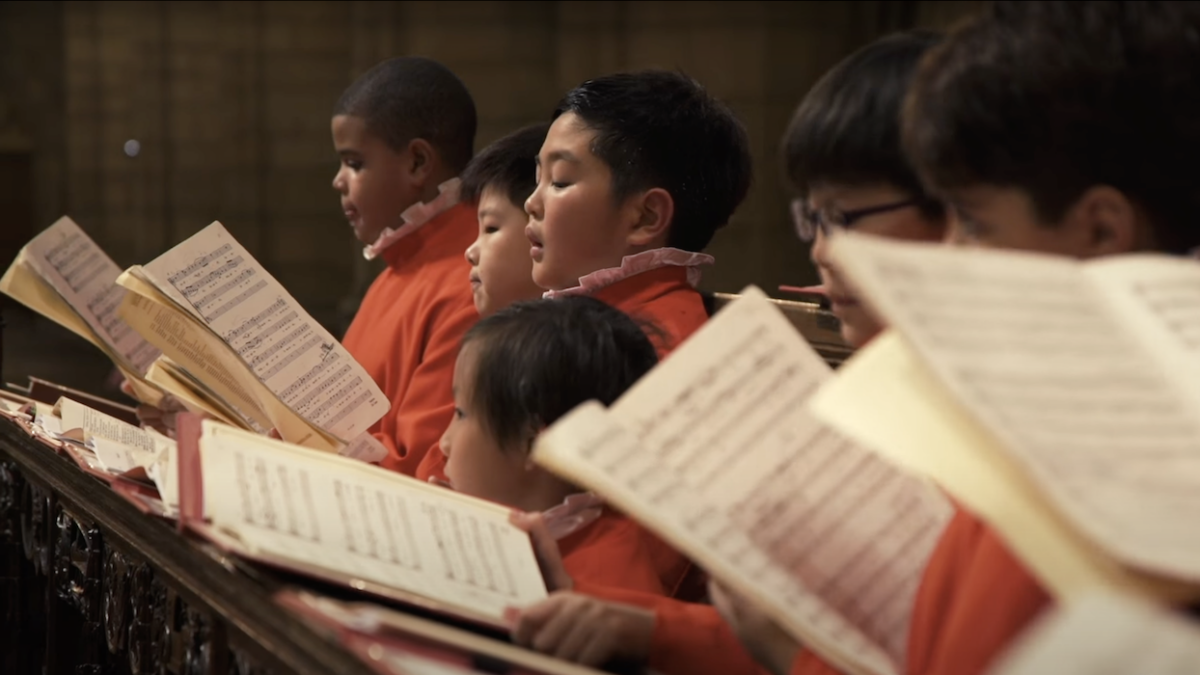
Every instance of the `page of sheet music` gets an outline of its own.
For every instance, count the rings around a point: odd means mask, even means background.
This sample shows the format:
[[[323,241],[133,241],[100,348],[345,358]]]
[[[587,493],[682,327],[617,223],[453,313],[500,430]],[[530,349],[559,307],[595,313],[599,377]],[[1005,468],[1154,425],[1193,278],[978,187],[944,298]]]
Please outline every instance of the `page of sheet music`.
[[[500,620],[506,606],[524,606],[546,597],[546,589],[528,536],[509,523],[506,509],[414,481],[359,462],[264,439],[234,429],[206,422],[201,442],[205,512],[215,526],[236,533],[243,542],[262,552],[317,566],[386,587],[391,587],[461,607]]]
[[[161,374],[188,371],[194,378],[203,377],[207,387],[223,400],[224,406],[247,426],[265,433],[270,429],[271,423],[259,400],[259,395],[266,395],[256,383],[239,381],[235,364],[227,363],[219,338],[190,322],[179,309],[149,299],[137,293],[131,293],[124,302],[121,309],[122,314],[131,325],[162,347],[165,359],[177,366],[174,371],[158,358],[147,372],[147,379],[178,396],[183,393]],[[188,400],[188,396],[182,396],[181,400]]]
[[[1192,532],[1200,514],[1200,422],[1183,396],[1115,313],[1102,293],[1074,261],[1041,255],[951,249],[850,235],[832,241],[833,258],[865,299],[905,336],[942,383],[995,435],[1046,492],[1052,503],[1093,541],[1128,564],[1186,579],[1200,580],[1200,549]]]
[[[47,282],[51,284],[114,352],[125,358],[138,373],[144,374],[159,352],[121,320],[116,311],[126,291],[114,283],[121,270],[113,260],[70,218],[64,217],[33,239],[25,248],[27,260]]]
[[[154,439],[147,431],[67,398],[60,399],[62,424],[64,429],[82,429],[86,439],[93,437],[103,438],[151,453],[155,453],[157,449]]]
[[[153,464],[157,457],[156,453],[98,436],[93,438],[89,445],[95,454],[103,469],[111,473],[121,473],[129,471],[137,467],[148,467]]]
[[[1178,385],[1188,390],[1200,417],[1200,260],[1163,255],[1118,256],[1092,262],[1084,266],[1085,273],[1105,291],[1116,312],[1130,319],[1125,323],[1149,348],[1150,355],[1155,357]]]
[[[1130,597],[1105,594],[1090,597],[1066,608],[1059,608],[1039,624],[988,672],[992,675],[1194,675],[1200,665],[1200,625],[1184,616]]]
[[[367,429],[387,411],[390,404],[370,377],[337,340],[304,310],[298,302],[218,223],[214,223],[145,266],[144,271],[163,290],[228,343],[254,373],[284,403],[308,421],[340,439],[352,439]]]
[[[757,288],[726,308],[604,414],[597,407],[589,423],[551,428],[545,448],[571,447],[568,435],[576,436],[575,456],[640,507],[634,512],[659,517],[665,537],[671,528],[688,533],[694,555],[715,575],[726,569],[724,581],[762,601],[808,642],[814,632],[846,658],[857,660],[857,672],[890,673],[902,667],[913,598],[928,557],[950,514],[949,506],[925,484],[907,476],[815,421],[805,409],[808,398],[830,370]]]

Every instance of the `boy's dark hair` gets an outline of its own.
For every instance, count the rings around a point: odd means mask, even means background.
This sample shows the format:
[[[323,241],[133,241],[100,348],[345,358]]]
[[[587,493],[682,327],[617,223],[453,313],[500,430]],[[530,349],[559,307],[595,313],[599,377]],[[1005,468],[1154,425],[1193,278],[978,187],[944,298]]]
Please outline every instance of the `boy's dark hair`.
[[[550,425],[578,405],[594,398],[608,406],[657,363],[656,350],[637,323],[624,313],[590,296],[570,296],[562,298],[518,302],[479,322],[465,334],[462,347],[472,344],[477,346],[471,405],[487,429],[504,448],[543,425]]]
[[[334,115],[350,115],[363,118],[369,131],[384,141],[395,151],[402,151],[411,140],[419,138],[428,141],[457,174],[471,159],[477,127],[476,109],[472,97],[463,82],[450,70],[436,61],[422,57],[397,57],[379,63],[360,77],[342,94],[335,107]]]
[[[668,235],[667,245],[689,251],[703,251],[719,228],[724,226],[748,193],[752,176],[752,162],[746,130],[729,108],[708,94],[699,83],[683,74],[660,70],[616,74],[588,80],[569,92],[559,103],[553,118],[569,112],[576,114],[587,127],[597,132],[590,150],[612,170],[614,199],[620,201],[636,193],[657,187],[667,190],[674,202],[674,215]]]
[[[523,210],[526,200],[536,188],[536,158],[545,139],[550,123],[539,123],[522,128],[505,136],[489,145],[473,158],[461,175],[460,197],[464,202],[473,203],[478,202],[485,188],[489,187],[504,192],[512,203]]]
[[[1057,223],[1088,187],[1105,184],[1119,190],[1148,214],[1155,229],[1157,249],[1181,254],[1200,244],[1200,163],[1200,7],[1190,2],[994,2],[986,14],[958,30],[928,56],[913,83],[903,118],[905,147],[929,189],[952,200],[955,191],[980,184],[1014,188],[1029,195],[1041,221]]]
[[[814,184],[828,182],[855,185],[885,183],[906,191],[915,197],[923,197],[924,191],[917,174],[905,156],[901,142],[900,115],[906,93],[922,57],[942,40],[942,35],[932,31],[917,30],[886,36],[858,50],[837,64],[812,87],[797,109],[785,133],[782,144],[785,171],[789,180],[802,195],[807,195]],[[931,200],[923,207],[940,216],[941,206]]]

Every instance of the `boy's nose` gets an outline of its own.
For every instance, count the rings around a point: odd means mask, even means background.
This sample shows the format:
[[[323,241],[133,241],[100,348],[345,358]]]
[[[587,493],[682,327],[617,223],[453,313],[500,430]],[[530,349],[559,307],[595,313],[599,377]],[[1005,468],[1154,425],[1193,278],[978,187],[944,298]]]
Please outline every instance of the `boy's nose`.
[[[527,214],[533,218],[540,220],[541,209],[540,190],[540,184],[527,199],[524,204],[524,209]]]
[[[810,252],[810,258],[813,263],[820,267],[828,267],[828,243],[826,237],[821,229],[817,228],[814,240]]]
[[[478,240],[465,250],[465,257],[468,263],[474,266],[478,266]]]

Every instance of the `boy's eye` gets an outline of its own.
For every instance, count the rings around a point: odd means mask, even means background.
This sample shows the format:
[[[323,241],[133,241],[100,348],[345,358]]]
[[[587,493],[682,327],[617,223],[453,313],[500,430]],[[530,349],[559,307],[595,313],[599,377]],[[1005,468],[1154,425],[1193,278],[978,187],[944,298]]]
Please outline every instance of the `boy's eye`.
[[[493,234],[499,231],[499,227],[495,226],[485,226],[484,231],[485,234]]]
[[[461,419],[465,417],[465,412],[461,408],[455,407],[454,410],[454,414],[457,419]]]
[[[356,171],[360,170],[362,167],[362,162],[359,160],[352,160],[348,159],[343,161],[344,165],[353,170]]]
[[[571,184],[566,182],[558,181],[552,181],[551,184],[555,189],[563,189],[569,186]]]

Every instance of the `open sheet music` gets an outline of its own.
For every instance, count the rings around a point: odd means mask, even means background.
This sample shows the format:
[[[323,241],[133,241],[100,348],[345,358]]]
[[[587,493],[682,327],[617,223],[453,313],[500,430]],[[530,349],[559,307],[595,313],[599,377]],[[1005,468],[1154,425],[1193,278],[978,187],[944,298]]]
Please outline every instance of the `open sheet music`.
[[[205,420],[197,437],[186,437],[180,428],[180,498],[186,522],[216,542],[246,556],[327,579],[383,596],[393,597],[502,627],[504,608],[531,604],[546,597],[546,589],[528,535],[508,522],[508,509],[353,460],[297,447]],[[187,505],[197,491],[202,493],[202,513],[189,513]],[[198,451],[200,475],[189,473],[187,452]]]
[[[1059,609],[1040,621],[1018,644],[989,671],[990,675],[1191,675],[1200,669],[1200,625],[1180,614],[1124,596],[1104,594],[1091,596],[1068,608]]]
[[[248,428],[274,426],[290,441],[305,443],[305,431],[289,428],[289,418],[295,416],[320,433],[344,443],[363,433],[386,412],[390,404],[370,377],[333,336],[315,321],[287,292],[219,223],[214,223],[145,266],[131,268],[117,281],[137,294],[120,308],[123,316],[149,340],[159,346],[175,365],[183,368],[242,415]]]
[[[595,402],[578,407],[543,434],[534,447],[535,462],[591,488],[680,548],[724,583],[756,601],[806,645],[848,672],[877,675],[902,671],[912,604],[926,561],[950,514],[949,504],[928,485],[905,474],[816,421],[806,412],[806,401],[831,371],[758,288],[749,288],[607,410]]]
[[[115,284],[121,268],[72,220],[64,216],[28,243],[0,281],[0,290],[34,310],[55,321],[101,348],[114,363],[134,379],[145,374],[159,352],[122,320],[116,311],[127,291]]]
[[[1130,256],[1089,263],[1039,254],[968,250],[890,241],[852,234],[831,242],[833,258],[864,298],[903,337],[949,395],[999,443],[1007,457],[1034,484],[1061,516],[1088,540],[1128,567],[1194,584],[1200,581],[1200,548],[1193,533],[1200,511],[1200,392],[1197,388],[1198,356],[1193,344],[1200,308],[1190,303],[1200,285],[1200,265],[1163,256]]]

